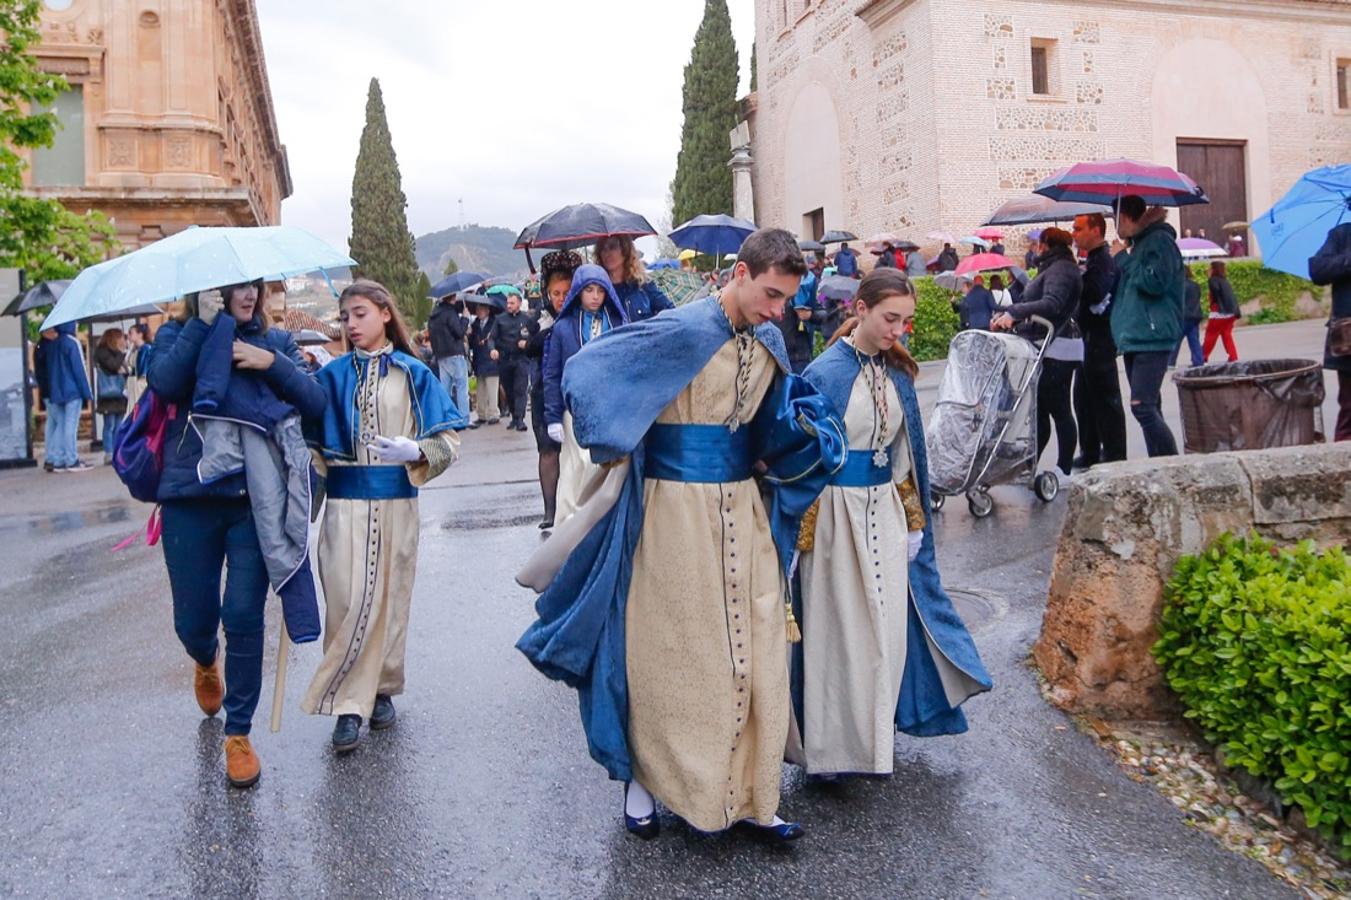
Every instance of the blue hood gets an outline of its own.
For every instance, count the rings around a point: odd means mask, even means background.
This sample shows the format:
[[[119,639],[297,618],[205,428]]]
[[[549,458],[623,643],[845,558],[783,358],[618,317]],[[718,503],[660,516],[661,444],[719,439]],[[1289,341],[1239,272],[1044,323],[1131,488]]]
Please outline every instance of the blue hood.
[[[93,398],[86,372],[83,353],[76,333],[77,323],[71,322],[55,327],[58,334],[54,340],[46,342],[48,346],[46,362],[48,386],[48,399],[57,403],[65,403],[76,400],[88,401]]]
[[[591,284],[599,284],[605,289],[607,296],[603,308],[608,307],[612,323],[617,326],[628,323],[627,314],[606,271],[601,266],[594,264],[584,264],[578,268],[574,274],[572,284],[559,316],[560,320],[569,316],[578,314],[581,309],[580,296],[585,287]]]

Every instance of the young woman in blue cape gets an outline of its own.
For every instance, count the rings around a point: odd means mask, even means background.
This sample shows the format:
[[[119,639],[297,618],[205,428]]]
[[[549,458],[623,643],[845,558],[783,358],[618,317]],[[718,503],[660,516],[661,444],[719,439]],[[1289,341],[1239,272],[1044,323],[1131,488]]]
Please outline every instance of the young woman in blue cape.
[[[531,560],[518,580],[541,591],[537,620],[516,645],[543,673],[577,688],[590,751],[614,779],[626,782],[625,825],[643,839],[657,835],[654,797],[698,830],[719,831],[744,821],[785,842],[801,836],[801,827],[778,818],[781,764],[791,716],[786,643],[795,633],[784,580],[801,517],[845,454],[843,430],[824,399],[790,371],[781,335],[774,324],[806,269],[793,235],[767,228],[747,237],[730,283],[719,298],[709,298],[602,335],[570,359],[562,386],[578,443],[604,471],[602,482]]]
[[[895,730],[922,736],[965,732],[967,724],[959,706],[965,699],[992,686],[966,628],[944,592],[937,571],[928,505],[929,492],[924,436],[913,384],[919,369],[899,341],[915,311],[914,289],[902,271],[883,267],[863,278],[849,319],[803,375],[842,413],[849,448],[847,460],[803,521],[798,545],[801,555],[798,577],[803,642],[794,651],[793,676],[795,725],[787,756],[812,775],[889,774],[893,771]]]
[[[574,512],[589,483],[597,477],[598,470],[583,454],[572,431],[572,418],[566,408],[563,395],[563,375],[566,364],[587,344],[626,323],[628,319],[610,278],[602,267],[592,264],[578,266],[573,275],[572,283],[546,346],[543,357],[544,411],[547,437],[561,445],[559,478],[556,492],[554,521],[562,521]]]
[[[360,280],[345,289],[339,300],[341,320],[352,351],[327,365],[315,376],[330,401],[322,423],[307,435],[321,473],[326,475],[327,504],[318,545],[319,571],[326,602],[323,658],[301,705],[307,713],[338,716],[331,742],[338,753],[357,747],[363,717],[376,730],[395,724],[392,696],[402,693],[405,681],[404,657],[419,538],[418,487],[439,475],[458,457],[458,439],[453,430],[468,425],[466,413],[456,408],[439,380],[414,356],[406,328],[388,291],[376,282]]]

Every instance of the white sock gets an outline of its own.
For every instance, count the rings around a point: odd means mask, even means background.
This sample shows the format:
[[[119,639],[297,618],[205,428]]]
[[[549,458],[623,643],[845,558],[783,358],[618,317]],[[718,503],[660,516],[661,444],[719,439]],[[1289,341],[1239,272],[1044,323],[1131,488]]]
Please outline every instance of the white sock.
[[[635,780],[630,782],[626,793],[625,812],[629,817],[636,819],[642,819],[652,816],[655,812],[655,802],[649,791]]]
[[[786,824],[785,820],[784,820],[776,814],[771,823],[771,827],[778,826]]]

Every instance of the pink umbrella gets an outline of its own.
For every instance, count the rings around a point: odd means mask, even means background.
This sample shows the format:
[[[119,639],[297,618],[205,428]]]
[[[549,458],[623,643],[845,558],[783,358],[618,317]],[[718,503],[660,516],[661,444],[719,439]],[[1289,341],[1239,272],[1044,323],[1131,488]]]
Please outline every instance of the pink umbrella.
[[[998,241],[1003,239],[1004,235],[1001,229],[994,227],[987,226],[978,229],[974,232],[974,236],[991,241]]]
[[[956,274],[961,275],[987,271],[1006,269],[1013,267],[1015,263],[1004,255],[992,253],[982,253],[973,255],[961,260],[956,270]]]
[[[952,244],[957,242],[956,238],[950,232],[939,230],[928,232],[927,239],[931,241]]]
[[[895,246],[902,240],[890,232],[882,232],[871,237],[865,242],[865,246],[870,250],[878,250],[882,249],[883,245],[889,243]]]
[[[1196,238],[1180,238],[1176,242],[1184,258],[1201,258],[1226,256],[1228,252],[1217,244],[1206,239]]]

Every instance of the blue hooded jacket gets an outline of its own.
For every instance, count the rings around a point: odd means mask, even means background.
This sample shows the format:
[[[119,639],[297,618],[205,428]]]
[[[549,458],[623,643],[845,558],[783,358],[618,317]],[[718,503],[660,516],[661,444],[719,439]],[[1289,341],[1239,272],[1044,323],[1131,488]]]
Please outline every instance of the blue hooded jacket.
[[[47,384],[47,398],[50,403],[64,404],[75,400],[90,401],[92,394],[86,373],[81,345],[75,336],[76,324],[72,322],[57,326],[58,337],[47,343],[44,354]]]
[[[658,286],[650,280],[641,283],[631,282],[623,282],[615,286],[615,290],[628,322],[637,322],[654,316],[666,310],[674,308],[674,304]]]
[[[579,267],[574,274],[572,284],[557,321],[551,331],[549,341],[543,357],[544,407],[546,424],[562,424],[565,407],[562,389],[562,377],[566,362],[581,349],[584,343],[582,324],[584,310],[581,303],[581,293],[588,285],[599,284],[605,289],[607,296],[599,312],[606,317],[605,331],[611,330],[628,323],[627,314],[608,275],[600,265],[587,264]]]

